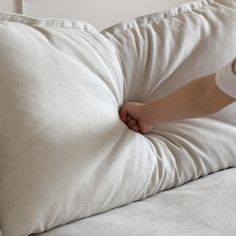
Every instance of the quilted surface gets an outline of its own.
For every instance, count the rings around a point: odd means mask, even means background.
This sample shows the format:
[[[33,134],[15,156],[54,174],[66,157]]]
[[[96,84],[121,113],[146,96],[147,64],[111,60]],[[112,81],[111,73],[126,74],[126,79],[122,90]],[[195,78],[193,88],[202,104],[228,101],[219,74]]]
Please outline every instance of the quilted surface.
[[[0,108],[0,227],[4,236],[22,236],[34,233],[39,233],[57,226],[144,198],[165,189],[172,188],[199,177],[221,169],[235,166],[236,160],[234,145],[236,138],[236,108],[234,104],[214,115],[191,120],[185,120],[158,125],[151,134],[144,136],[128,129],[121,121],[118,114],[119,105],[128,100],[137,100],[147,102],[159,99],[185,83],[201,75],[217,70],[236,54],[235,38],[236,34],[236,1],[216,0],[218,1],[205,0],[192,3],[164,13],[146,16],[112,27],[101,34],[89,24],[78,21],[48,19],[44,20],[35,19],[14,15],[0,14]]]

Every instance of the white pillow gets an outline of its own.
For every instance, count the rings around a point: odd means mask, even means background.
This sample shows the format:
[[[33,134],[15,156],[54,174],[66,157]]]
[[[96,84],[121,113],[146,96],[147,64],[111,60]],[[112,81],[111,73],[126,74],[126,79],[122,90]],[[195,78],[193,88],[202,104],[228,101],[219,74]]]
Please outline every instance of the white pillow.
[[[46,230],[59,225],[115,207],[145,196],[144,192],[151,176],[150,166],[148,160],[153,154],[144,137],[129,131],[119,119],[118,108],[123,101],[123,79],[120,65],[115,50],[106,38],[94,29],[91,25],[75,20],[70,21],[58,20],[38,20],[15,15],[0,14],[0,72],[0,188],[0,227],[4,236],[12,236],[25,235]],[[135,151],[140,143],[144,142],[144,149],[141,156],[129,155]],[[150,167],[146,169],[139,171],[142,165]],[[131,165],[137,165],[131,170]]]
[[[236,0],[205,0],[186,4],[166,12],[143,16],[129,22],[124,22],[109,28],[102,32],[115,47],[122,65],[125,82],[125,88],[124,101],[136,101],[146,103],[157,101],[165,97],[185,84],[202,76],[216,72],[233,59],[236,54]],[[165,189],[174,187],[221,169],[236,166],[235,142],[236,138],[236,102],[217,113],[199,118],[182,120],[158,124],[150,134],[146,135],[147,140],[152,146],[157,158],[157,162],[147,194],[152,194]]]
[[[236,160],[233,144],[236,137],[236,108],[234,104],[215,115],[191,120],[185,120],[158,125],[150,135],[143,136],[128,129],[119,119],[118,108],[125,100],[136,100],[146,102],[159,99],[185,83],[199,76],[221,68],[236,52],[236,47],[234,43],[236,22],[236,5],[234,1],[208,1],[191,3],[164,13],[141,17],[133,21],[118,25],[100,34],[91,25],[75,20],[41,20],[12,15],[0,14],[0,72],[0,199],[0,227],[4,236],[26,235],[41,232],[63,224],[147,197],[161,190],[171,188],[223,168],[235,166]]]

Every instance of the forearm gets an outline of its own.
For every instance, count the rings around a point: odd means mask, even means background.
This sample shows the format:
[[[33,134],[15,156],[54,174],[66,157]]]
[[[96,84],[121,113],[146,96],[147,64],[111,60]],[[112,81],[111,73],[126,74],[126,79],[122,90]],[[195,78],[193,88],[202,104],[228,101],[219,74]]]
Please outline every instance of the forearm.
[[[154,103],[146,104],[134,102],[128,102],[123,105],[119,112],[121,119],[130,129],[143,134],[150,132],[155,124],[171,121],[183,119],[197,118],[198,117],[215,113],[228,105],[236,101],[236,58],[234,64],[230,64],[222,70],[216,74],[209,75],[195,80],[187,84],[165,98]],[[231,69],[234,68],[234,71]]]
[[[155,123],[159,123],[171,121],[175,120],[184,119],[194,118],[217,112],[225,106],[233,102],[233,99],[219,91],[214,83],[215,74],[213,74],[193,81],[190,83],[179,89],[167,97],[157,102],[146,105],[152,119]]]
[[[200,102],[199,99],[204,100],[201,93],[199,82],[200,81],[196,80],[186,85],[173,93],[167,97],[161,100],[151,104],[148,104],[148,108],[151,113],[152,118],[155,123],[159,123],[182,119],[194,118],[200,116],[204,115],[205,112],[203,106],[197,106]]]

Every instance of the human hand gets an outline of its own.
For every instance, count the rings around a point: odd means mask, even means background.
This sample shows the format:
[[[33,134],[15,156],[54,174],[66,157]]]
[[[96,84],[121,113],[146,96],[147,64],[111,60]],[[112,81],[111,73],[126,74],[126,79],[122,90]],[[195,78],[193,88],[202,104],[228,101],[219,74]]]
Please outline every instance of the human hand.
[[[119,112],[119,114],[121,119],[128,127],[130,129],[143,134],[149,133],[152,129],[154,125],[154,121],[151,118],[150,111],[147,106],[146,104],[134,102],[126,102],[121,108]]]

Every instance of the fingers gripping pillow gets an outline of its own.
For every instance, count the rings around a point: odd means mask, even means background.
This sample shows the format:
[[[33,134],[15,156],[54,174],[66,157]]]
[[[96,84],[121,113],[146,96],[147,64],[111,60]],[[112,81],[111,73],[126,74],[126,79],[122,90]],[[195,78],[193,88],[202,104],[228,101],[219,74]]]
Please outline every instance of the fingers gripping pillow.
[[[39,20],[12,15],[1,14],[0,31],[0,108],[0,227],[4,236],[26,235],[41,232],[63,224],[147,197],[161,190],[171,188],[223,168],[235,166],[236,160],[233,146],[236,135],[235,106],[233,105],[214,115],[191,120],[185,120],[158,125],[150,135],[143,136],[128,129],[120,120],[118,114],[119,107],[124,101],[133,100],[148,102],[162,98],[177,88],[199,76],[220,69],[236,52],[236,44],[234,46],[236,10],[234,1],[201,1],[192,3],[168,12],[139,18],[131,22],[120,24],[100,34],[91,25],[77,21],[49,20]]]

